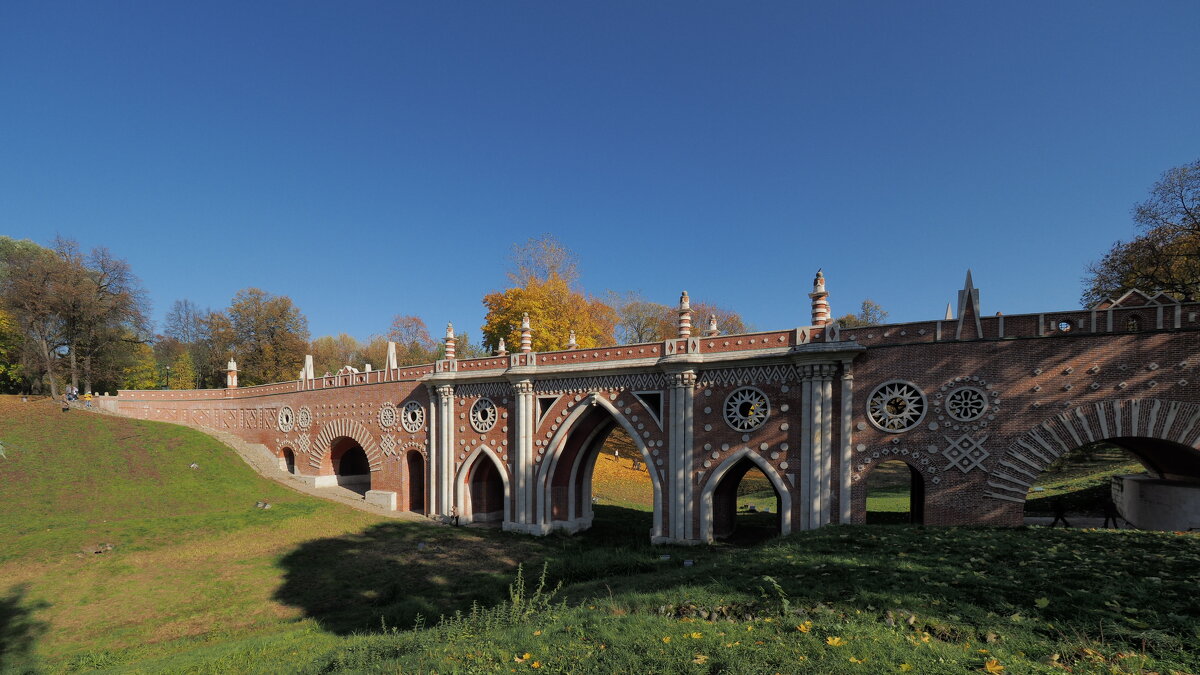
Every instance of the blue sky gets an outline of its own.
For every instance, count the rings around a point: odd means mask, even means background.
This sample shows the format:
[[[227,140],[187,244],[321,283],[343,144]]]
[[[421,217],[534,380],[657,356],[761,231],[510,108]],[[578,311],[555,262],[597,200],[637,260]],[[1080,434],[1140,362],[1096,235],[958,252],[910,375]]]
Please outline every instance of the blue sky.
[[[1200,3],[1192,2],[589,2],[143,2],[10,2],[0,5],[0,234],[48,243],[57,233],[127,258],[148,289],[158,320],[176,298],[220,309],[241,288],[255,286],[294,298],[317,335],[347,332],[362,338],[385,330],[394,314],[418,314],[438,333],[447,320],[478,338],[484,293],[503,288],[510,245],[549,231],[578,253],[588,292],[636,290],[659,302],[673,303],[681,291],[735,309],[760,330],[806,325],[812,273],[824,267],[836,315],[871,297],[900,321],[939,317],[972,267],[985,311],[1009,314],[1076,307],[1085,266],[1134,230],[1128,213],[1164,170],[1200,158]]]

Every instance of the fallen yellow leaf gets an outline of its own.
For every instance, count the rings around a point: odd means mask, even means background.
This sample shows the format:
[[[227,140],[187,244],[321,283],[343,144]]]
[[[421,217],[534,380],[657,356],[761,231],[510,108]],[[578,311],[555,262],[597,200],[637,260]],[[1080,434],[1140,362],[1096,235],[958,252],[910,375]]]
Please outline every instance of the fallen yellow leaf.
[[[996,674],[1004,672],[1005,668],[997,659],[990,659],[985,662],[983,669],[989,673]]]

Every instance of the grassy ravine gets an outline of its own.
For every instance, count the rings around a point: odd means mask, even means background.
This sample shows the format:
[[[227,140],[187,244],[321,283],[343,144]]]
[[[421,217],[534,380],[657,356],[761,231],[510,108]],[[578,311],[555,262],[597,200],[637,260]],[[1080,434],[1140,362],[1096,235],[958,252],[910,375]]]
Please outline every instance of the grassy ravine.
[[[102,669],[124,672],[665,672],[980,672],[987,667],[1013,672],[1200,672],[1200,537],[1167,533],[1032,529],[1004,530],[894,526],[825,528],[752,548],[648,546],[649,513],[598,505],[596,526],[585,536],[534,538],[472,528],[456,529],[379,518],[289,491],[253,475],[232,452],[203,435],[174,426],[71,413],[0,398],[0,439],[7,453],[0,469],[0,671],[34,667],[53,672]],[[524,589],[508,594],[518,563],[524,563]],[[102,542],[115,545],[104,554],[81,551]],[[536,592],[543,563],[550,586]],[[270,511],[253,508],[263,498],[274,504]],[[438,624],[438,615],[465,614]]]

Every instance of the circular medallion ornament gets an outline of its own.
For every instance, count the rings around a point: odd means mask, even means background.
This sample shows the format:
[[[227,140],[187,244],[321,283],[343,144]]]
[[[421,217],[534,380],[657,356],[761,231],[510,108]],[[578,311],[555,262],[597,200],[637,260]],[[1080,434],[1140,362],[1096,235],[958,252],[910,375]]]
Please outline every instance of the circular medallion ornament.
[[[396,409],[390,402],[386,402],[381,407],[378,414],[379,425],[384,428],[390,428],[394,426],[397,420]]]
[[[765,424],[770,412],[770,405],[769,400],[763,392],[753,387],[743,387],[734,391],[726,398],[723,409],[725,422],[733,429],[744,432],[757,429]]]
[[[312,415],[311,411],[307,406],[303,406],[297,411],[296,420],[296,425],[301,431],[306,431],[310,428],[312,421]]]
[[[472,427],[478,432],[483,433],[492,429],[496,423],[498,416],[496,407],[490,399],[486,398],[482,398],[474,403],[470,410],[470,419]]]
[[[417,401],[409,401],[403,408],[401,412],[401,424],[406,431],[413,433],[420,431],[424,425],[425,417],[425,410]]]
[[[962,387],[951,392],[946,398],[945,405],[946,411],[953,419],[964,422],[976,420],[984,415],[988,407],[987,397],[982,391],[974,387]]]
[[[912,383],[901,381],[891,381],[878,386],[868,398],[868,417],[877,428],[889,432],[898,433],[914,428],[922,419],[926,410],[926,400],[924,394]]]
[[[277,414],[277,423],[279,431],[286,433],[292,431],[295,419],[293,411],[289,406],[285,406],[280,408]]]

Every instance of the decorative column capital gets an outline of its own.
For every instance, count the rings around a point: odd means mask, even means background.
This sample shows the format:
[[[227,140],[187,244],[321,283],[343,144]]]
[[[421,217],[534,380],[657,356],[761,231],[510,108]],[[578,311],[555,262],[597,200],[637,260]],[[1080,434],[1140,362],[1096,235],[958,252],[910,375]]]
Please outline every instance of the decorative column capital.
[[[672,387],[681,388],[694,388],[698,379],[695,371],[685,371],[681,372],[668,374],[669,381]]]
[[[454,389],[453,385],[448,384],[436,385],[437,394],[444,399],[452,399],[454,396]]]
[[[531,380],[522,380],[511,384],[514,392],[516,395],[532,394],[534,391],[534,386]]]

